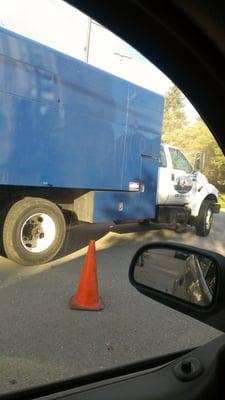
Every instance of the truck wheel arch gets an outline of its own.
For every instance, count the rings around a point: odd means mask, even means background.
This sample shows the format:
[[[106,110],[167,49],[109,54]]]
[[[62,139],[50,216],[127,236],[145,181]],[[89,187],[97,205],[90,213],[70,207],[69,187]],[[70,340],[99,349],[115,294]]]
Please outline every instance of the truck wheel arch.
[[[218,201],[218,197],[217,199],[216,195],[212,194],[210,194],[206,196],[203,201],[208,200],[212,202],[217,202]]]
[[[218,201],[218,199],[216,195],[212,193],[208,194],[208,193],[204,191],[205,192],[201,194],[201,193],[202,192],[198,193],[202,195],[198,197],[198,201],[196,201],[194,205],[191,206],[191,213],[192,217],[193,217],[197,218],[198,216],[203,203],[206,201],[210,201],[213,203],[219,202]]]

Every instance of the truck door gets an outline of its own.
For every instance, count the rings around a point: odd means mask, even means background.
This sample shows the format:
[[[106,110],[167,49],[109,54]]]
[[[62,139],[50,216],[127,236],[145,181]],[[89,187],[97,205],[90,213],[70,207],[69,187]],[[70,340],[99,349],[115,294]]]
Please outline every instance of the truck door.
[[[189,162],[180,150],[174,147],[167,146],[166,151],[167,152],[168,168],[169,177],[168,182],[168,197],[165,204],[169,204],[180,205],[187,204],[191,202],[196,194],[197,187],[196,182],[196,177],[193,168]]]

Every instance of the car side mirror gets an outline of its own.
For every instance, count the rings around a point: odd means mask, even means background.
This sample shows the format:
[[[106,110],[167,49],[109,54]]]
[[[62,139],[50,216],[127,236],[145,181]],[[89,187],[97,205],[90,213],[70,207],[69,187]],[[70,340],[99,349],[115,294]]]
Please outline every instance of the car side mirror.
[[[162,243],[155,243],[147,245],[138,250],[132,260],[129,271],[129,278],[132,285],[143,294],[168,306],[189,315],[218,329],[225,331],[225,258],[219,254],[190,246],[182,244],[164,242]]]
[[[194,164],[194,170],[199,171],[203,171],[205,164],[205,153],[201,152],[200,153],[196,153],[195,155]]]

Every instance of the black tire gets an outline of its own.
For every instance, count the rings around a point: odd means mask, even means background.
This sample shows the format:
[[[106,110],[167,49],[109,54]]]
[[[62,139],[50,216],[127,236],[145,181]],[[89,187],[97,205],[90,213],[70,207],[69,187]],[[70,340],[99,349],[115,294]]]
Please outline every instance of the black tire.
[[[14,203],[8,212],[3,225],[3,244],[5,252],[8,258],[20,264],[27,265],[43,264],[53,259],[62,247],[65,238],[66,228],[65,221],[62,213],[58,206],[47,200],[39,198],[25,198],[15,203]]]
[[[210,232],[213,219],[212,202],[208,200],[205,200],[202,204],[200,208],[198,216],[196,219],[196,224],[195,222],[196,230],[196,234],[199,236],[205,237],[208,236],[209,232]]]

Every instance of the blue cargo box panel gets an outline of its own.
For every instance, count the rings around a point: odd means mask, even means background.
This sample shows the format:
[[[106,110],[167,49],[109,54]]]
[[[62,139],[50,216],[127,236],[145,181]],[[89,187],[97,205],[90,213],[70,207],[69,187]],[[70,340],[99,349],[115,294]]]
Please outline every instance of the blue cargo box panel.
[[[74,201],[74,211],[77,213],[78,219],[88,222],[102,222],[112,220],[116,221],[120,220],[124,221],[129,220],[133,220],[154,218],[156,209],[155,205],[156,203],[156,198],[157,182],[155,178],[158,168],[158,161],[143,157],[142,162],[143,174],[146,174],[146,182],[140,185],[138,182],[131,182],[131,192],[115,191],[90,191]],[[145,168],[149,171],[146,173]]]
[[[133,182],[143,183],[144,164],[152,164],[146,160],[157,160],[159,152],[163,107],[163,100],[161,96],[52,49],[1,28],[0,33],[0,134],[1,146],[0,169],[0,184],[6,185],[45,186],[94,190],[130,191]],[[156,184],[157,170],[154,175],[147,168],[149,176]],[[98,211],[101,200],[96,200],[96,215]],[[139,195],[144,198],[146,194]]]

